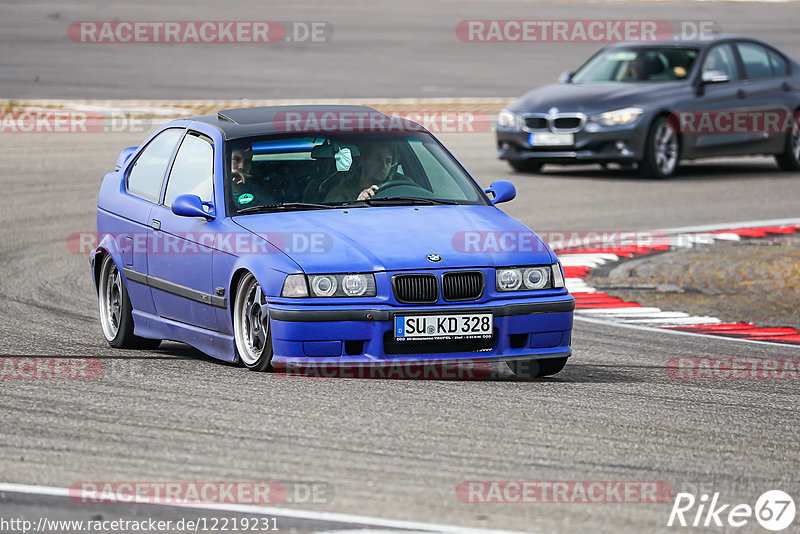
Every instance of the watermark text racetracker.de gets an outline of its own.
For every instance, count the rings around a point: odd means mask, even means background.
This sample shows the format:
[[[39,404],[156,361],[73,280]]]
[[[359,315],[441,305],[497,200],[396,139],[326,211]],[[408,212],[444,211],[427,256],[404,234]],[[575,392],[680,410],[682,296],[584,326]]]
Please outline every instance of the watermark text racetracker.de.
[[[180,505],[204,503],[209,504],[227,504],[270,505],[287,503],[298,504],[328,504],[334,499],[334,488],[330,483],[317,481],[264,481],[260,482],[248,481],[181,482],[165,481],[81,481],[72,485],[69,490],[70,499],[75,503],[84,505],[97,504],[155,504]]]
[[[262,532],[283,530],[279,525],[278,518],[266,516],[213,516],[164,520],[151,517],[132,519],[119,517],[109,518],[99,515],[92,519],[68,519],[40,517],[36,520],[25,518],[10,518],[0,517],[0,532],[7,534],[18,533],[22,534],[51,532],[55,534],[69,533],[74,534],[83,533],[92,534],[129,532],[133,534],[163,532],[168,533],[183,532]]]
[[[456,497],[462,502],[472,504],[612,504],[639,504],[666,503],[672,500],[674,493],[672,486],[664,481],[567,480],[557,481],[528,481],[524,480],[478,481],[471,480],[459,483],[456,487]]]
[[[322,254],[332,251],[333,239],[329,233],[317,231],[305,232],[268,232],[257,234],[246,232],[199,232],[170,233],[164,232],[154,232],[104,233],[99,235],[94,232],[76,232],[69,235],[66,241],[67,248],[71,253],[81,255],[88,254],[100,243],[107,252],[135,255],[145,254],[154,255],[163,254],[167,255],[174,254],[181,255],[210,254],[216,251],[238,255],[288,253],[301,254]]]
[[[373,110],[323,111],[282,111],[275,114],[271,121],[277,131],[288,133],[321,132],[326,133],[370,132],[396,133],[419,132],[427,130],[433,133],[484,133],[490,131],[493,125],[493,118],[486,112],[477,110],[459,109],[382,109],[381,111]]]
[[[0,134],[82,134],[105,133],[145,133],[154,127],[164,123],[165,119],[157,119],[143,113],[135,112],[123,112],[111,111],[102,113],[92,110],[40,109],[13,109],[0,112]]]
[[[643,20],[612,20],[604,19],[582,20],[532,20],[514,19],[486,20],[461,20],[456,27],[456,35],[462,42],[477,43],[572,43],[587,42],[604,43],[626,41],[643,41],[654,42],[672,40],[709,39],[720,33],[721,27],[716,21],[704,20],[695,21]]]
[[[325,21],[218,21],[74,21],[68,28],[68,36],[72,42],[84,44],[135,44],[160,43],[183,44],[205,44],[236,43],[269,44],[286,42],[310,44],[329,42],[333,36],[333,26]]]
[[[677,357],[669,359],[666,365],[666,370],[669,378],[681,380],[800,380],[800,357],[755,357],[733,356],[714,356],[712,357]]]

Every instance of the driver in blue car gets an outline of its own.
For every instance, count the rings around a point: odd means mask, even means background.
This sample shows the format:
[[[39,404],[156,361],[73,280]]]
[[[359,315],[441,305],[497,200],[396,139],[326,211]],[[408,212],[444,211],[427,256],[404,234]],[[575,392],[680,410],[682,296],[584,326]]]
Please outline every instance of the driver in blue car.
[[[361,159],[360,170],[356,176],[345,180],[331,189],[326,196],[326,202],[343,202],[355,200],[368,200],[372,198],[380,187],[385,183],[396,160],[394,146],[390,143],[379,143],[369,143],[360,148]]]

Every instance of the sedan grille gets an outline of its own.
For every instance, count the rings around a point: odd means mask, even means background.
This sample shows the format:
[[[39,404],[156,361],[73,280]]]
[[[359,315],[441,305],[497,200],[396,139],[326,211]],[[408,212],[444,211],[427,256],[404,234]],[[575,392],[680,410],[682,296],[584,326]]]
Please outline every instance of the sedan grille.
[[[434,303],[438,301],[438,285],[436,276],[432,274],[410,274],[406,275],[397,275],[392,279],[392,283],[395,297],[399,302],[406,303]]]
[[[453,272],[445,273],[442,277],[442,291],[444,300],[449,301],[457,301],[476,300],[482,295],[484,287],[484,281],[483,274],[479,271],[470,271],[466,272]]]
[[[528,129],[535,130],[548,130],[548,120],[544,117],[525,117],[525,125]]]
[[[553,120],[554,129],[561,130],[571,130],[578,129],[582,125],[580,117],[558,117]]]

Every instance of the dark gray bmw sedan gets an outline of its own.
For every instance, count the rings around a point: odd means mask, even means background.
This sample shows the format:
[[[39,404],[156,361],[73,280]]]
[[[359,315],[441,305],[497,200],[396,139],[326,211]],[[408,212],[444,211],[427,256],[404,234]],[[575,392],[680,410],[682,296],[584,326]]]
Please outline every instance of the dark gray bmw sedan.
[[[717,37],[712,39],[688,41],[616,43],[603,48],[576,71],[562,74],[560,83],[531,90],[499,113],[496,133],[499,156],[520,172],[538,172],[544,163],[616,163],[628,168],[636,166],[644,177],[665,178],[674,174],[680,161],[710,157],[765,154],[774,155],[780,167],[788,171],[800,171],[800,134],[797,127],[800,110],[800,65],[767,43],[746,37]]]

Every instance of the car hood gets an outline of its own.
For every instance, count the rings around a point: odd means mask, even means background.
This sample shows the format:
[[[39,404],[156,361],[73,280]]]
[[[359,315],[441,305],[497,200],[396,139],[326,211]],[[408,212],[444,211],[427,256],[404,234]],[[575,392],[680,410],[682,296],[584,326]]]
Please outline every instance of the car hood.
[[[382,271],[547,264],[556,260],[552,250],[531,229],[493,206],[438,206],[371,207],[258,214],[235,217],[235,222],[272,243],[286,253],[307,273]],[[432,262],[426,258],[431,254],[441,256],[440,262]]]
[[[547,86],[535,89],[522,96],[509,107],[511,111],[519,113],[548,113],[553,108],[557,108],[559,112],[580,112],[590,115],[627,107],[661,101],[670,95],[675,95],[689,91],[689,86],[686,82],[637,83],[609,82],[611,83],[577,84],[560,84]]]

